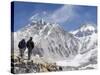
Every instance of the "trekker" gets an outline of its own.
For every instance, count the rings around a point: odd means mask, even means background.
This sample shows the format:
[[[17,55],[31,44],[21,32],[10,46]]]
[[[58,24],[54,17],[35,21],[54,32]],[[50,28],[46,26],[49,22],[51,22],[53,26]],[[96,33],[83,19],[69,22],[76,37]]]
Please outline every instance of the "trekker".
[[[28,54],[28,59],[29,61],[32,53],[32,49],[34,48],[34,42],[32,41],[32,37],[30,37],[30,38],[27,42]]]
[[[26,44],[25,39],[22,39],[19,43],[18,45],[21,58],[23,58],[24,52],[26,48]]]

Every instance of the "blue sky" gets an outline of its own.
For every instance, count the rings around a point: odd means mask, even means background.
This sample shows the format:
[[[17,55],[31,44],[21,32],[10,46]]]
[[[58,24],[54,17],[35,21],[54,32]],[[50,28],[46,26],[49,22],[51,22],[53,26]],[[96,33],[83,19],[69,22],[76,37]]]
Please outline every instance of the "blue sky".
[[[14,31],[16,31],[23,27],[27,25],[32,21],[30,20],[36,19],[40,19],[42,18],[48,22],[57,23],[67,31],[71,31],[76,29],[82,25],[88,23],[94,24],[97,25],[97,7],[95,6],[85,6],[75,5],[71,5],[55,4],[40,3],[20,2],[15,2],[14,5]]]

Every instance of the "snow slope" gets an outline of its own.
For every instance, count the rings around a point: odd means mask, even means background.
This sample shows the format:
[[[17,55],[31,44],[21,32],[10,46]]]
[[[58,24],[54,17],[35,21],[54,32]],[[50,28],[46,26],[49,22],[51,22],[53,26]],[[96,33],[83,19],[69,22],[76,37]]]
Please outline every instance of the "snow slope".
[[[91,35],[92,33],[96,33],[97,31],[97,30],[94,26],[93,24],[86,24],[82,25],[79,29],[69,32],[71,33],[78,37],[81,37]]]
[[[97,32],[94,31],[97,31],[96,28],[91,25],[84,25],[86,26],[83,25],[82,27],[72,32],[69,32],[72,34],[76,36],[76,38],[78,38],[80,42],[81,46],[81,47],[78,54],[75,56],[75,58],[67,60],[61,61],[57,61],[57,65],[62,66],[67,66],[74,67],[80,69],[81,69],[96,68],[97,60],[97,39],[98,35],[97,37]],[[88,30],[89,32],[90,30],[91,34],[85,35],[85,34]],[[84,34],[84,36],[83,34],[80,38],[80,33]],[[77,35],[78,33],[78,37]]]
[[[30,24],[24,28],[23,28],[16,32],[14,32],[14,39],[15,43],[14,46],[14,50],[18,50],[18,47],[17,46],[19,41],[23,38],[27,39],[25,40],[27,41],[31,35],[33,38],[34,43],[35,41],[35,49],[33,50],[33,54],[39,54],[41,56],[45,57],[49,57],[55,60],[56,58],[56,60],[65,59],[69,57],[73,57],[74,56],[78,53],[79,47],[78,45],[79,43],[78,39],[77,39],[71,34],[65,31],[57,24],[53,24],[44,22],[40,20],[40,21],[34,23],[32,22],[30,26]]]
[[[25,27],[21,29],[16,32],[12,33],[14,34],[14,51],[17,56],[19,52],[18,47],[18,43],[23,37],[26,41],[30,38],[28,37],[33,37],[33,40],[35,44],[35,48],[33,50],[33,56],[38,55],[41,57],[45,58],[49,60],[50,58],[50,61],[55,62],[60,66],[67,66],[76,67],[82,69],[83,67],[87,68],[86,66],[94,65],[95,64],[96,66],[97,60],[97,30],[93,25],[89,24],[84,25],[76,30],[75,31],[67,32],[62,28],[61,28],[59,24],[57,24],[46,22],[42,19],[43,20],[34,21],[34,20]]]

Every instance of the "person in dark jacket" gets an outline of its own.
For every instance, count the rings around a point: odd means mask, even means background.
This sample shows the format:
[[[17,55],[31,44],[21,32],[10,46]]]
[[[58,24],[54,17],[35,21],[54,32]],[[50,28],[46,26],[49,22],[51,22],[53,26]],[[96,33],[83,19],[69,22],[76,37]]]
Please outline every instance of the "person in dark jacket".
[[[26,48],[26,44],[25,39],[22,39],[19,43],[18,45],[21,58],[23,58],[24,52]]]
[[[31,54],[34,47],[34,42],[32,41],[32,37],[30,37],[30,38],[27,42],[28,54],[28,60],[30,60]]]
[[[59,66],[59,71],[62,71],[63,70],[61,66]]]

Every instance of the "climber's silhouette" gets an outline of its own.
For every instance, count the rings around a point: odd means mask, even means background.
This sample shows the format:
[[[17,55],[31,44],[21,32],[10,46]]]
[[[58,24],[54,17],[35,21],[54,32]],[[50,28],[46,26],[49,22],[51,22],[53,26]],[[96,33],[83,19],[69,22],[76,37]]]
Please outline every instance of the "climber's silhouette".
[[[32,37],[30,37],[30,38],[27,42],[28,54],[28,59],[29,61],[31,56],[32,50],[34,47],[34,42],[32,41]]]
[[[62,71],[62,67],[60,66],[59,65],[59,70]]]
[[[22,57],[23,59],[24,52],[26,48],[26,44],[25,39],[22,39],[19,43],[18,45],[21,58]]]

